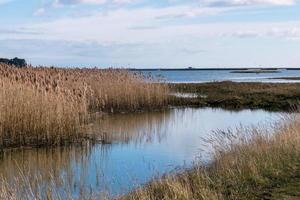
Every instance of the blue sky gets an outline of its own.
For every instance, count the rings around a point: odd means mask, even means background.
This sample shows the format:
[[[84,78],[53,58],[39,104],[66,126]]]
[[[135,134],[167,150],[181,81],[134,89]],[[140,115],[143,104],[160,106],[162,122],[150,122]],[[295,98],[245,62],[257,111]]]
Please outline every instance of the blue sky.
[[[300,3],[296,0],[137,0],[0,0],[0,57],[22,57],[34,65],[124,67],[225,67],[300,67]]]

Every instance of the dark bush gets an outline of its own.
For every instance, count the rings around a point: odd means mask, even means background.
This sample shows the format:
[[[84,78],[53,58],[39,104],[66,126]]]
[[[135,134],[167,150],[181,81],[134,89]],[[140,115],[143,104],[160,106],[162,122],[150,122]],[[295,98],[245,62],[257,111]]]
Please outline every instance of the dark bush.
[[[16,57],[12,59],[2,58],[0,58],[0,63],[2,63],[10,65],[14,65],[14,66],[19,68],[26,67],[27,64],[25,59],[20,59]]]

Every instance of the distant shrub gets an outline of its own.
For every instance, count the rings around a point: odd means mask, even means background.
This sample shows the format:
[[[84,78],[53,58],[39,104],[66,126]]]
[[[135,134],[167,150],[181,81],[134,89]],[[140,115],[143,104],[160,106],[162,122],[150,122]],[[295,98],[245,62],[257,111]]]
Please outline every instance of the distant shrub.
[[[19,68],[26,67],[27,64],[25,59],[21,59],[16,57],[12,59],[2,58],[0,58],[0,63],[11,65],[13,65]]]

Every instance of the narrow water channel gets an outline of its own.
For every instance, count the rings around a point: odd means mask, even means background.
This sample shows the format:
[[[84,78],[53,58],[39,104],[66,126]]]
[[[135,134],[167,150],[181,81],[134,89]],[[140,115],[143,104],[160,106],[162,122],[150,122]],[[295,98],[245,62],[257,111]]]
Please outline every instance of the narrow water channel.
[[[96,191],[105,191],[113,195],[125,193],[157,176],[171,171],[179,167],[189,167],[196,159],[204,161],[209,160],[209,156],[207,146],[202,139],[210,135],[213,131],[222,130],[233,129],[240,126],[267,126],[271,122],[278,121],[281,117],[279,113],[274,113],[261,110],[226,111],[221,109],[204,108],[198,109],[187,108],[183,109],[174,109],[162,112],[127,114],[116,114],[103,116],[87,127],[87,131],[93,134],[98,134],[105,139],[105,144],[99,144],[95,145],[48,149],[28,150],[20,150],[5,152],[4,156],[0,162],[0,174],[13,182],[14,177],[20,176],[20,171],[26,171],[26,176],[39,177],[45,181],[49,180],[44,176],[51,176],[58,179],[62,185],[68,185],[72,193],[79,193],[81,188]]]

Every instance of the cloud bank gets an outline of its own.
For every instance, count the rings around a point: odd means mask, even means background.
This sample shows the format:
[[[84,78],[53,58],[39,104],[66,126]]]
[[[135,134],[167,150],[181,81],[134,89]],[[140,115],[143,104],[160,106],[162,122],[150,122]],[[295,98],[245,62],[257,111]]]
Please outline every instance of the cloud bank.
[[[152,1],[143,0],[49,0],[50,4],[37,10],[26,23],[6,25],[0,29],[0,54],[9,57],[16,55],[27,58],[35,63],[73,65],[91,65],[120,66],[152,67],[157,66],[186,66],[223,67],[235,65],[240,67],[246,62],[254,65],[263,64],[273,65],[278,63],[282,65],[287,64],[295,66],[300,63],[300,59],[296,52],[300,52],[300,14],[298,19],[295,14],[284,20],[283,15],[300,7],[295,0],[190,0],[183,1],[175,0]]]
[[[296,0],[206,0],[205,3],[214,6],[246,6],[265,5],[269,5],[286,6],[296,5]]]

